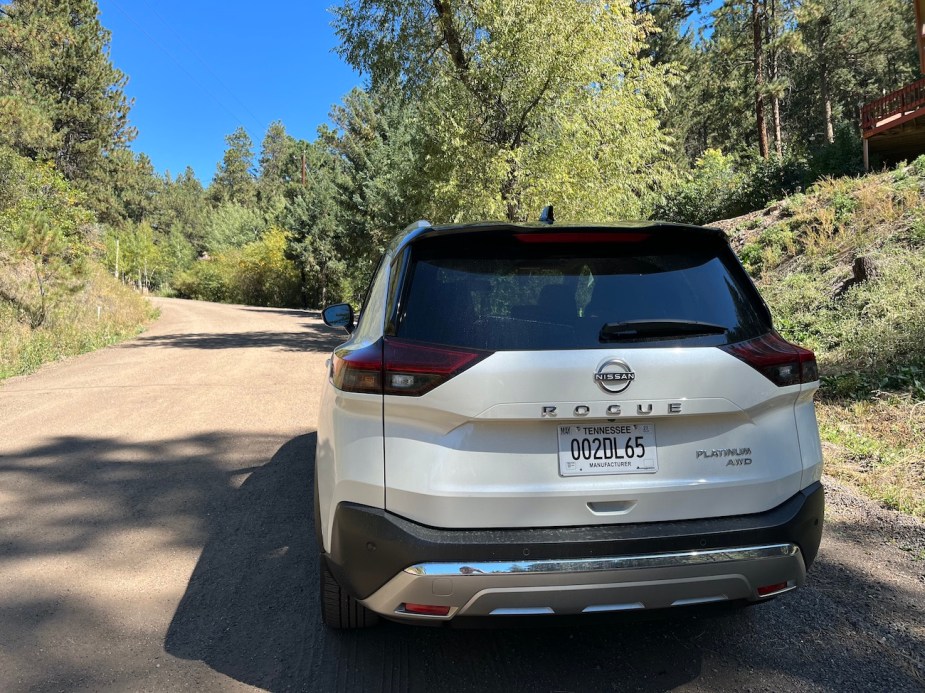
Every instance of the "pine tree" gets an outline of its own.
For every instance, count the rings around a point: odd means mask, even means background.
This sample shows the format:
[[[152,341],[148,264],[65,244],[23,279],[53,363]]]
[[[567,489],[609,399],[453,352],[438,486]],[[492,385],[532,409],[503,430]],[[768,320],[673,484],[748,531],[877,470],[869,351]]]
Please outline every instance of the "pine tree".
[[[105,176],[105,156],[125,146],[136,134],[128,123],[129,102],[123,90],[128,79],[112,65],[109,56],[110,33],[101,26],[96,0],[13,0],[0,9],[0,142],[33,159],[51,159],[67,179],[81,182],[85,189]]]
[[[239,127],[225,138],[228,146],[221,161],[217,167],[217,171],[209,191],[210,197],[217,202],[231,202],[245,206],[253,205],[256,201],[256,182],[253,172],[253,142],[243,127]]]
[[[259,172],[257,180],[257,189],[260,206],[266,210],[273,208],[282,195],[287,185],[300,180],[301,168],[301,152],[296,141],[286,131],[285,127],[281,121],[274,121],[268,128],[263,140],[259,157]]]

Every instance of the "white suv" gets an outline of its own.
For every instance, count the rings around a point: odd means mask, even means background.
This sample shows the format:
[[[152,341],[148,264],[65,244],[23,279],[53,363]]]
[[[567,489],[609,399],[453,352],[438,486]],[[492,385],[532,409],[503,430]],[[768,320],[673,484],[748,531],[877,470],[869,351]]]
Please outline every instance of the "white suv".
[[[818,379],[814,353],[788,343],[775,332],[768,309],[719,230],[660,223],[610,225],[506,224],[435,226],[419,221],[391,242],[375,274],[356,328],[351,307],[343,303],[323,311],[327,325],[345,327],[351,336],[334,351],[322,400],[316,453],[315,525],[321,556],[320,574],[323,620],[334,628],[372,625],[378,615],[405,622],[500,621],[502,616],[582,614],[663,608],[712,602],[748,603],[764,600],[802,585],[820,542],[823,518],[822,457],[813,401]]]

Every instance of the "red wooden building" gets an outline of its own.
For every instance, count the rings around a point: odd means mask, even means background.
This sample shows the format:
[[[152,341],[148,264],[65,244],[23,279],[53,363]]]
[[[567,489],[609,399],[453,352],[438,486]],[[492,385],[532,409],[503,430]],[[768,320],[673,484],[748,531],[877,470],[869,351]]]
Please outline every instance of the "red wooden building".
[[[875,156],[885,163],[896,163],[903,160],[910,160],[925,153],[925,77],[865,105],[861,108],[861,122],[865,168],[869,168],[871,156]],[[919,50],[921,72],[925,75],[925,0],[915,0],[916,22],[916,32]]]

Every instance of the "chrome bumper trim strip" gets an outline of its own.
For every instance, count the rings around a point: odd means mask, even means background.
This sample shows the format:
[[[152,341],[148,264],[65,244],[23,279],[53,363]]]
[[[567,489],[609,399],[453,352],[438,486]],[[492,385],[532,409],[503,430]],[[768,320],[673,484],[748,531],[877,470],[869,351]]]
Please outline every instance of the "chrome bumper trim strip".
[[[724,549],[596,558],[551,560],[478,562],[474,563],[423,563],[408,567],[403,572],[417,576],[437,576],[454,577],[476,575],[530,574],[595,572],[642,568],[661,568],[680,567],[738,561],[746,561],[793,556],[800,552],[796,544],[775,544],[770,545]]]

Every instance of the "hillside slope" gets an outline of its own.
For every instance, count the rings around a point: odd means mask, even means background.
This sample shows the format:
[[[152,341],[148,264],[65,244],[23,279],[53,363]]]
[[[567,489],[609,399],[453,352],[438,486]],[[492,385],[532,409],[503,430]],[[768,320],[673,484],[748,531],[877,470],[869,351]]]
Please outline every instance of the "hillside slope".
[[[38,291],[34,277],[27,265],[10,261],[0,249],[0,296],[19,297],[20,300],[0,299],[0,382],[9,377],[30,373],[47,363],[103,347],[135,336],[156,316],[156,310],[139,294],[116,280],[95,263],[88,263],[85,274],[78,279],[68,277],[68,286],[49,305],[46,317],[40,325],[30,326],[24,307],[36,302]]]
[[[795,195],[758,212],[713,224],[727,231],[737,252],[771,307],[777,328],[786,337],[815,350],[822,375],[818,412],[828,473],[854,484],[886,506],[925,517],[925,156],[892,171],[855,178],[824,179],[803,194]]]

